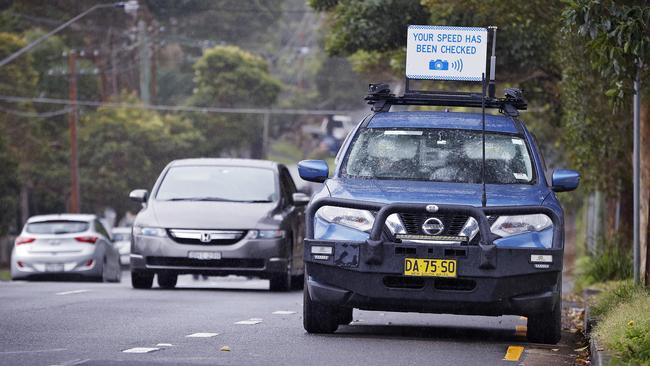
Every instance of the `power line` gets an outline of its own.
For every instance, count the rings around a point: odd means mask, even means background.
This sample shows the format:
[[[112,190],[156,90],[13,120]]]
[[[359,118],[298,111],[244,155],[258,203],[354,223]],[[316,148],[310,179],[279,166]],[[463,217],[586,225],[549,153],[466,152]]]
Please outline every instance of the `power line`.
[[[36,118],[49,118],[69,113],[72,108],[66,107],[56,111],[38,113],[36,112],[28,112],[10,109],[5,108],[0,106],[0,111],[6,113],[23,117]]]
[[[179,105],[151,105],[128,103],[79,100],[72,102],[66,99],[61,99],[41,97],[25,97],[0,95],[0,100],[17,103],[29,102],[47,104],[70,105],[74,104],[91,107],[123,108],[130,109],[153,110],[161,111],[180,112],[214,113],[237,114],[257,114],[262,115],[266,114],[281,115],[320,115],[343,114],[351,114],[355,111],[341,110],[323,110],[301,109],[284,109],[262,108],[236,108],[214,107],[181,106]]]

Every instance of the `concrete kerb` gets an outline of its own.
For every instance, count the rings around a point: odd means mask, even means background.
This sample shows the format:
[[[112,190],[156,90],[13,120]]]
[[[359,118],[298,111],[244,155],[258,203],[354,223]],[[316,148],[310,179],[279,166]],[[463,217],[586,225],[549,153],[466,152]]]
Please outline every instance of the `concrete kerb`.
[[[596,366],[608,366],[611,362],[611,357],[610,353],[606,351],[602,345],[600,345],[596,337],[592,337],[591,333],[598,321],[598,318],[592,315],[590,308],[590,298],[601,292],[600,290],[592,289],[585,289],[583,292],[583,296],[585,300],[584,322],[585,330],[585,335],[591,340],[589,341],[590,351],[591,365]]]

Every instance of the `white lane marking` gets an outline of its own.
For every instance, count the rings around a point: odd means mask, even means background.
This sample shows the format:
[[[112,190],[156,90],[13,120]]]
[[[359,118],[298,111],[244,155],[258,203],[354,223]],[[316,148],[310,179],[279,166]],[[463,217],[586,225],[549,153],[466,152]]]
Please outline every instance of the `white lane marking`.
[[[170,347],[174,346],[170,343],[160,343],[156,344],[156,347]]]
[[[121,351],[124,353],[135,353],[137,354],[148,353],[160,350],[160,348],[152,347],[134,347],[136,348],[132,348]]]
[[[81,365],[91,360],[89,359],[75,359],[77,360],[73,360],[62,363],[61,364],[51,365],[49,366],[74,366]]]
[[[83,293],[91,291],[86,289],[80,289],[82,290],[77,290],[61,292],[56,293],[56,295],[63,295],[78,294]]]
[[[65,348],[55,348],[53,349],[32,350],[18,351],[0,351],[0,354],[17,354],[32,353],[53,352],[58,352],[68,350]]]
[[[214,337],[220,334],[218,333],[192,333],[194,334],[187,335],[184,337],[191,338],[205,338]]]
[[[280,315],[289,315],[297,313],[295,311],[279,310],[277,311],[275,311],[271,314]]]
[[[240,325],[253,325],[258,324],[262,322],[262,319],[258,318],[251,318],[248,320],[244,320],[236,322],[233,324]]]

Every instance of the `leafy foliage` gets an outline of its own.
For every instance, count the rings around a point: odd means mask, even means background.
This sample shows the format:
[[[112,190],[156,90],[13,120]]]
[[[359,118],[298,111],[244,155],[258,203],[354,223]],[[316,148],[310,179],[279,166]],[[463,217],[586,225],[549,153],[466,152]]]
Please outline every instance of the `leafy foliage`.
[[[155,112],[138,109],[116,108],[100,108],[95,112],[85,115],[82,119],[79,133],[81,189],[83,209],[88,212],[99,212],[110,204],[120,215],[133,208],[127,199],[129,191],[136,188],[151,188],[162,168],[173,159],[191,156],[194,146],[201,143],[204,138],[188,121],[173,115],[161,116]],[[126,101],[137,102],[136,98],[125,96]]]
[[[203,55],[194,65],[196,90],[188,102],[197,106],[237,107],[246,106],[267,107],[274,103],[282,88],[282,84],[269,73],[267,64],[262,58],[233,46],[217,46],[205,51]],[[192,118],[196,127],[209,137],[200,151],[202,155],[211,156],[217,156],[221,153],[240,149],[244,147],[251,147],[252,155],[257,157],[261,155],[260,144],[262,131],[261,116],[257,115],[229,114],[224,115],[212,114],[194,114]]]
[[[604,78],[610,81],[610,88],[606,93],[620,102],[637,72],[637,66],[647,65],[650,57],[650,32],[647,27],[650,22],[650,8],[645,1],[620,1],[606,0],[602,1],[586,0],[570,0],[563,15],[566,29],[570,31],[577,30],[580,35],[589,40],[587,46],[593,64],[601,73]]]
[[[594,255],[581,257],[578,261],[577,266],[578,287],[585,287],[596,283],[617,280],[623,280],[631,278],[632,274],[631,255],[630,249],[625,247],[619,238],[606,240],[598,246],[598,250]]]
[[[18,165],[7,147],[7,145],[0,128],[0,166],[2,169],[2,174],[0,174],[0,207],[3,207],[0,211],[0,236],[6,234],[11,224],[15,222],[15,217],[17,205],[18,189],[17,171]]]

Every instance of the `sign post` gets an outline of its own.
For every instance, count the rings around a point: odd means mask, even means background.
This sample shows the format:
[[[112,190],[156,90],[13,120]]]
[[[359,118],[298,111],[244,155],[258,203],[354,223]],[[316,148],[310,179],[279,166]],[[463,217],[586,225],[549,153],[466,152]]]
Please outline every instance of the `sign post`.
[[[487,47],[488,42],[487,29],[478,27],[430,26],[412,25],[408,27],[406,67],[406,79],[425,80],[481,81],[486,73]]]

